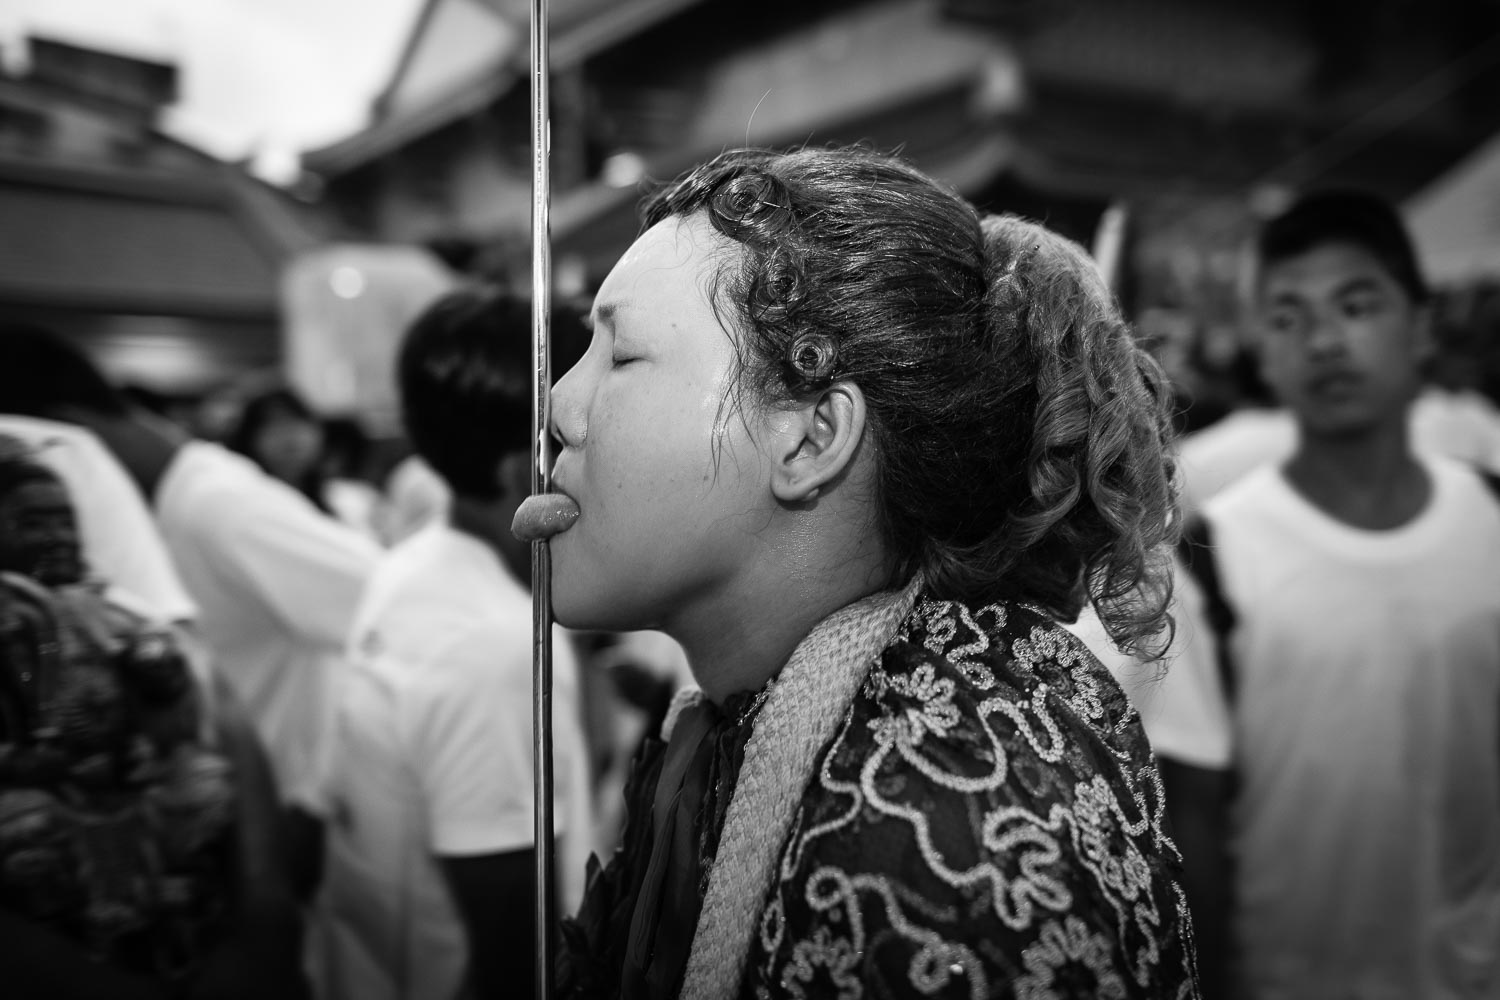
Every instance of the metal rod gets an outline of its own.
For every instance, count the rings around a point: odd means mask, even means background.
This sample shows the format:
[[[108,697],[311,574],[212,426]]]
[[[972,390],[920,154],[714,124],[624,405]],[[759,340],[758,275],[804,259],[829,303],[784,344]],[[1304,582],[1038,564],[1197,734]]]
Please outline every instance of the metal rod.
[[[531,492],[544,493],[550,490],[550,317],[551,295],[549,154],[550,150],[548,38],[547,0],[531,0],[530,49],[532,121],[532,268],[533,454]],[[546,540],[532,543],[533,649],[533,700],[535,908],[536,938],[535,995],[538,1000],[553,1000],[554,882],[552,688],[552,619],[550,601],[550,552]]]

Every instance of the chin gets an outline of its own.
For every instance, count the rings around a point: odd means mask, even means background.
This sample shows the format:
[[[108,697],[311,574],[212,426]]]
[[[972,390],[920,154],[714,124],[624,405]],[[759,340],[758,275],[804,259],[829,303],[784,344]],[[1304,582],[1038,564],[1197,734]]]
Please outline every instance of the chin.
[[[561,625],[574,630],[597,631],[632,631],[650,626],[633,623],[631,615],[615,600],[611,600],[596,593],[583,595],[572,593],[565,587],[559,587],[554,575],[552,590],[552,610],[554,619]]]

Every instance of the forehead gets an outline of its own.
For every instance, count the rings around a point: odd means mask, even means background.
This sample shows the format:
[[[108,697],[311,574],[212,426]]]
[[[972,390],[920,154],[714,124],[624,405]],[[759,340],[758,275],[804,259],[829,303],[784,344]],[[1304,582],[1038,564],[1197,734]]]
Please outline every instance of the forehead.
[[[700,322],[708,318],[718,325],[709,294],[726,248],[725,241],[704,218],[693,216],[664,218],[636,240],[604,280],[596,298],[596,315],[648,311],[655,320],[664,320],[673,326],[679,321]]]
[[[1262,298],[1268,301],[1290,298],[1316,299],[1333,297],[1360,286],[1400,291],[1400,286],[1376,256],[1358,244],[1340,241],[1315,245],[1303,253],[1277,260],[1263,267],[1260,285]]]

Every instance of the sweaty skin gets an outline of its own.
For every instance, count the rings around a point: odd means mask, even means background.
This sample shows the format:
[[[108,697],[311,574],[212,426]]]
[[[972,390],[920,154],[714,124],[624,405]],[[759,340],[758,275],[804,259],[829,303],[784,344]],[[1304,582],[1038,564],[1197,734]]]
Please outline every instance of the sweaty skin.
[[[573,499],[563,494],[549,493],[529,496],[518,508],[512,524],[512,534],[520,540],[528,542],[548,539],[570,528],[580,515],[580,509]]]

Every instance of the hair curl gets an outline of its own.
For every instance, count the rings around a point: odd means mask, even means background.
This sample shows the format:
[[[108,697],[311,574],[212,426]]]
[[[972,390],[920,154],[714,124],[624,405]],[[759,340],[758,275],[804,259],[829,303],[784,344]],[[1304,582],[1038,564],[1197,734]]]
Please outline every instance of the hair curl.
[[[866,400],[879,468],[878,523],[901,577],[920,571],[934,596],[978,603],[1006,600],[1030,603],[1068,622],[1091,600],[1116,644],[1144,655],[1158,655],[1170,637],[1168,551],[1177,527],[1167,394],[1160,369],[1135,343],[1090,259],[1078,246],[1034,223],[1011,216],[981,218],[967,202],[896,158],[857,149],[727,152],[677,179],[647,200],[644,223],[700,213],[741,252],[726,255],[713,290],[715,302],[731,308],[741,344],[737,385],[763,406],[809,399],[839,379],[857,384]]]

